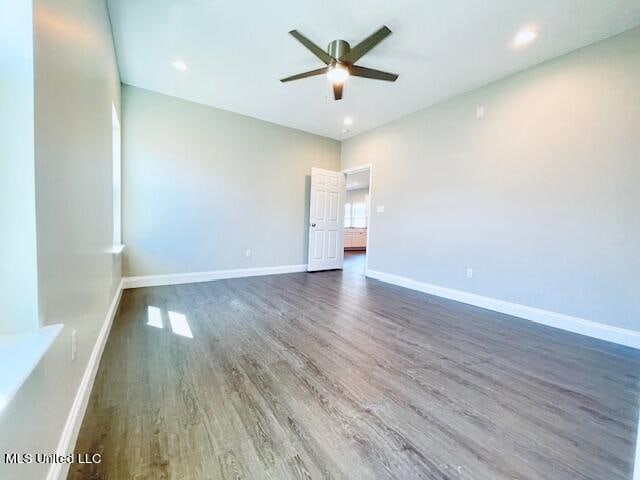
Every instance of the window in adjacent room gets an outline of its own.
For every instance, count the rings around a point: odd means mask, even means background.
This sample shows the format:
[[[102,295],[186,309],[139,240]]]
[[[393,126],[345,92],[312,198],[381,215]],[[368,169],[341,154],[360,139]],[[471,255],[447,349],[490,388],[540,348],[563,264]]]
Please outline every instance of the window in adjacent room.
[[[366,201],[362,202],[349,202],[345,203],[345,211],[344,228],[367,228],[367,222]]]
[[[344,206],[345,210],[344,215],[344,227],[347,228],[351,226],[351,203],[347,202],[346,202]]]
[[[355,228],[367,228],[366,202],[354,202],[352,205],[351,226]]]

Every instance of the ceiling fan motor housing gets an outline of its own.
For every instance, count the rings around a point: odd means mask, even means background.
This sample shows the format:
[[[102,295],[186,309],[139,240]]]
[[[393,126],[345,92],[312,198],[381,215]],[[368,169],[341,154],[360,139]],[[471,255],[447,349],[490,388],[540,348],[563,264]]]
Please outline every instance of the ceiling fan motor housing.
[[[338,60],[345,55],[351,50],[349,43],[343,40],[335,40],[328,44],[327,53],[332,57]]]

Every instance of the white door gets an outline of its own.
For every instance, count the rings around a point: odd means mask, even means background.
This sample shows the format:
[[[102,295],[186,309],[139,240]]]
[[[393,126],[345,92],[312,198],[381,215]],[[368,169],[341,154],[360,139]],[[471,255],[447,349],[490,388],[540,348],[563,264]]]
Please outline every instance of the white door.
[[[312,168],[310,197],[308,271],[313,271],[333,269],[342,269],[344,254],[344,232],[343,228],[344,214],[344,205],[346,193],[346,185],[344,173],[325,170],[317,168]]]

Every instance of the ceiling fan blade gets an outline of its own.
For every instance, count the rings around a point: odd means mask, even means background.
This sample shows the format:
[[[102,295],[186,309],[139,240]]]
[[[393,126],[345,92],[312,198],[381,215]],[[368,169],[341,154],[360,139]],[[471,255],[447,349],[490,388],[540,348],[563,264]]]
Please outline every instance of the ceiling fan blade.
[[[388,81],[394,82],[400,75],[373,69],[359,66],[355,65],[351,65],[349,68],[350,74],[354,76],[372,79]]]
[[[334,100],[341,100],[342,98],[344,83],[335,83],[334,82],[333,87]]]
[[[324,67],[319,69],[318,69],[298,74],[288,77],[284,78],[279,81],[283,82],[287,82],[291,81],[305,78],[324,74],[328,71],[328,67]]]
[[[312,42],[302,34],[296,30],[288,32],[301,43],[317,57],[327,65],[328,65],[336,60],[322,49]]]
[[[342,56],[339,60],[343,62],[354,63],[389,35],[393,32],[388,27],[384,26],[351,49],[348,53]]]

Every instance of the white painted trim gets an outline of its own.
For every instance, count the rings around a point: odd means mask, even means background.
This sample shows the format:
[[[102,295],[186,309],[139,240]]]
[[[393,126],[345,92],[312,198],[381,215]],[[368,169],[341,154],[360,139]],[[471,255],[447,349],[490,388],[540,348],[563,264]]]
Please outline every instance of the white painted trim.
[[[640,332],[607,325],[576,317],[479,295],[426,283],[405,277],[373,270],[367,270],[366,276],[385,282],[460,302],[529,320],[541,324],[634,348],[640,349]]]
[[[123,281],[121,280],[108,311],[104,322],[95,343],[66,422],[58,445],[56,453],[61,456],[73,453],[78,435],[86,410],[100,361],[121,297],[123,289]],[[66,479],[70,464],[66,463],[53,463],[47,476],[47,480],[61,480]]]
[[[121,254],[124,250],[126,246],[122,244],[114,244],[111,249],[109,253],[111,253],[115,255],[117,255]]]
[[[279,274],[299,272],[303,272],[307,270],[307,264],[300,264],[298,265],[290,265],[267,267],[248,268],[199,272],[156,275],[125,277],[123,280],[123,289],[135,288],[157,286],[205,282],[223,279]]]
[[[351,167],[341,170],[341,172],[345,174],[355,173],[373,168],[371,164],[363,164],[365,165],[354,166],[356,167]]]

